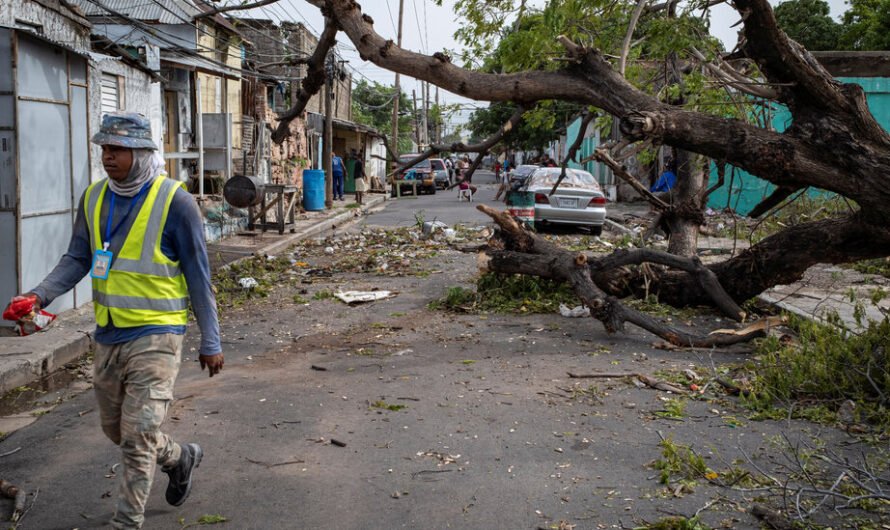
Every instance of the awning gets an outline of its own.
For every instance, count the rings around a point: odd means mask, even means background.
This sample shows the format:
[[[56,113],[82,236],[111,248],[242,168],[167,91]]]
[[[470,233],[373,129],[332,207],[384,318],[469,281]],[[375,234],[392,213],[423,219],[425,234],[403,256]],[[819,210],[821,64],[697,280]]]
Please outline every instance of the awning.
[[[235,79],[241,79],[240,70],[225,66],[221,64],[202,57],[194,56],[186,56],[161,50],[161,61],[177,65],[189,70],[197,70],[224,77]]]

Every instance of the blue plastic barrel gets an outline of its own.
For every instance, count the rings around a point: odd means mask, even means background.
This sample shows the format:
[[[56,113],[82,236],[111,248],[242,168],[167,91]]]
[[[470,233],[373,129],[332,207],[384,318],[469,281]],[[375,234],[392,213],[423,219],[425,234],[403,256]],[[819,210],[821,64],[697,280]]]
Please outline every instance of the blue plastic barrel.
[[[323,170],[303,170],[303,208],[307,211],[317,211],[324,210],[325,206],[325,174]]]

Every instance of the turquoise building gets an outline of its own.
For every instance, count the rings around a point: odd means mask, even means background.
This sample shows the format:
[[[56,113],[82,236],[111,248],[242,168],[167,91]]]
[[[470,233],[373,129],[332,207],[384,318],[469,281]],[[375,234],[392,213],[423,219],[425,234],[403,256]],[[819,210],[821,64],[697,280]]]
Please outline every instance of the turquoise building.
[[[859,84],[865,91],[869,108],[876,120],[885,130],[890,131],[890,52],[813,52],[813,54],[839,82]],[[775,185],[737,168],[727,167],[723,186],[712,193],[709,198],[708,207],[718,210],[730,207],[738,214],[746,215],[758,204],[775,190]],[[792,118],[790,112],[782,106],[774,103],[772,126],[777,132],[782,132],[790,125]],[[716,183],[718,179],[715,168],[710,175],[711,184]],[[825,192],[812,188],[809,193],[816,195]]]

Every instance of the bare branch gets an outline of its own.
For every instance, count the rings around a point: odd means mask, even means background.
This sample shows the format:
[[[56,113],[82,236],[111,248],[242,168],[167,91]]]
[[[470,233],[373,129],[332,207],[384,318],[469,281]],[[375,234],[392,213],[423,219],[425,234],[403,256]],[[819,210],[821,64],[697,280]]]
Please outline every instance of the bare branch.
[[[625,73],[627,60],[630,50],[634,31],[645,6],[651,1],[649,0],[638,0],[637,4],[630,19],[621,50],[618,69],[621,76],[624,77]]]
[[[575,161],[578,150],[583,142],[587,129],[591,121],[595,118],[596,114],[593,112],[586,112],[582,118],[577,137],[569,148],[561,166],[561,171],[560,175],[554,184],[549,194],[552,196],[556,191],[558,187],[564,179],[566,175],[567,165],[569,161]]]
[[[648,201],[657,208],[664,211],[669,209],[670,205],[666,203],[654,194],[627,171],[625,167],[613,159],[605,149],[597,148],[594,152],[594,157],[608,166],[620,178],[629,184]]]
[[[318,45],[308,60],[308,72],[306,78],[302,81],[301,86],[297,94],[297,101],[293,107],[286,112],[278,116],[279,122],[272,136],[272,140],[279,144],[290,135],[289,125],[291,121],[302,113],[312,96],[316,95],[325,82],[325,61],[330,49],[336,44],[337,24],[333,19],[325,18],[325,27],[318,41]]]

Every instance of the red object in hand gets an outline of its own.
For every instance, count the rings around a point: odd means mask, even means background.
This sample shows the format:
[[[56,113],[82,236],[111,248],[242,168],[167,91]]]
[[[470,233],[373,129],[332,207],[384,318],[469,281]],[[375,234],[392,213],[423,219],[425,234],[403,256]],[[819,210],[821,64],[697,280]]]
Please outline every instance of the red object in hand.
[[[32,294],[31,294],[14,297],[3,313],[2,317],[4,320],[17,321],[34,313],[38,303],[37,296]]]
[[[28,294],[14,297],[4,311],[2,316],[4,320],[16,321],[18,331],[21,336],[29,335],[45,328],[56,319],[56,315],[40,309],[40,303],[36,295],[30,293]]]

